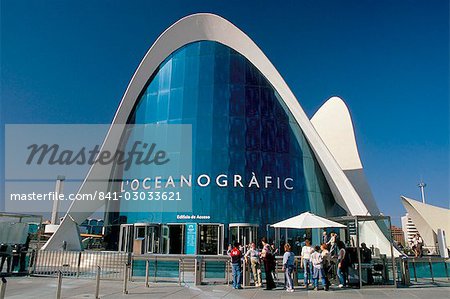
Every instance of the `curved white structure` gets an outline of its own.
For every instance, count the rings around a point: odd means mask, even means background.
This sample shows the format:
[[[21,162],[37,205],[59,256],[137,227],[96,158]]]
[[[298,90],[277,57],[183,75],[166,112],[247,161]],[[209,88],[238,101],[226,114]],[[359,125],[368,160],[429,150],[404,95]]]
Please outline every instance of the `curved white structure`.
[[[248,59],[266,78],[278,93],[304,133],[320,165],[336,201],[340,205],[351,215],[368,215],[376,209],[371,205],[367,206],[353,180],[344,171],[362,169],[356,148],[350,118],[348,117],[340,135],[351,141],[347,147],[351,149],[347,156],[347,148],[340,149],[337,143],[323,131],[330,129],[330,125],[325,123],[321,119],[322,112],[326,117],[335,107],[339,108],[338,115],[345,114],[341,104],[330,102],[323,111],[319,111],[312,124],[301,107],[298,101],[281,76],[269,60],[253,41],[244,33],[228,21],[216,15],[210,14],[194,14],[181,19],[165,31],[156,41],[147,53],[137,69],[122,99],[107,136],[102,146],[103,150],[113,150],[118,147],[119,140],[125,123],[148,80],[157,69],[160,64],[172,53],[186,44],[198,41],[215,41],[230,47]],[[93,212],[103,205],[104,201],[92,201],[88,202],[74,202],[71,206],[58,230],[42,249],[54,249],[59,248],[63,241],[67,242],[67,248],[77,250],[81,249],[78,238],[77,225],[89,216],[91,210]],[[107,191],[112,166],[93,165],[78,193],[92,193],[96,191]]]
[[[351,117],[347,106],[341,98],[335,96],[327,100],[311,119],[311,122],[324,143],[337,162],[340,167],[350,181],[364,203],[371,215],[377,215],[380,213],[364,173],[363,168],[358,151]]]
[[[449,235],[450,231],[450,209],[441,208],[420,202],[404,196],[401,196],[402,203],[423,239],[426,246],[434,247],[437,243],[438,233],[439,229]],[[446,245],[449,250],[450,248],[450,237],[446,237]]]

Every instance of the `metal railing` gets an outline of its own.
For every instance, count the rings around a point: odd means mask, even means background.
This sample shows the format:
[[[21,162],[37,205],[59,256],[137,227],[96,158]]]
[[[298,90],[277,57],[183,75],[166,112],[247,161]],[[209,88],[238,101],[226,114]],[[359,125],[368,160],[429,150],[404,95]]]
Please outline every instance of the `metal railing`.
[[[101,279],[121,279],[123,275],[123,267],[124,263],[129,263],[132,255],[127,253],[98,251],[36,251],[34,258],[34,264],[29,268],[30,275],[43,276],[57,276],[60,270],[63,277],[75,277],[92,278],[96,277],[99,267],[101,268],[100,275]]]
[[[231,262],[230,257],[225,255],[218,256],[216,255],[174,255],[153,254],[149,255],[138,255],[132,256],[130,279],[134,281],[144,280],[148,288],[150,280],[155,283],[165,281],[178,282],[179,285],[187,283],[194,283],[195,285],[208,284],[230,284],[232,279]],[[251,282],[251,270],[250,263],[242,262],[243,287],[249,286]],[[275,279],[284,284],[284,278],[282,270],[282,257],[276,257]],[[297,273],[299,267],[295,267],[294,276],[294,283],[298,285]],[[264,266],[261,260],[261,265],[262,271]]]
[[[6,294],[6,291],[7,281],[5,277],[1,277],[0,294],[0,299],[4,299]]]
[[[406,286],[417,283],[430,283],[434,284],[438,282],[450,282],[449,272],[448,267],[449,267],[450,259],[446,258],[436,257],[403,257],[397,259],[397,264],[398,266],[400,283]]]
[[[56,277],[60,270],[63,277],[95,278],[99,274],[101,279],[113,279],[120,280],[124,278],[125,264],[129,266],[128,280],[144,280],[147,287],[152,283],[165,281],[176,282],[180,285],[186,283],[203,284],[207,283],[212,284],[219,283],[229,284],[232,278],[230,259],[226,254],[221,256],[197,255],[173,255],[155,254],[133,255],[131,253],[90,251],[77,252],[73,251],[36,251],[30,258],[32,262],[29,269],[30,275]],[[396,271],[398,284],[407,285],[424,282],[450,282],[448,271],[450,260],[438,257],[406,258],[396,258],[396,265],[395,270],[385,266],[387,273],[384,277],[394,277],[392,272]],[[244,286],[250,285],[252,273],[249,264],[243,264],[243,282]],[[300,268],[300,257],[296,257],[296,265],[294,273],[294,283],[298,286],[298,280],[302,278],[304,270]],[[277,256],[275,276],[283,284],[284,278],[281,271],[282,265],[282,257]],[[262,275],[264,276],[263,264],[261,264]],[[385,282],[390,283],[392,279]]]
[[[229,273],[231,268],[228,264],[230,259],[228,256],[215,256],[199,255],[195,256],[191,255],[175,255],[153,254],[149,255],[136,255],[132,257],[131,268],[132,269],[131,276],[131,280],[138,280],[143,276],[147,287],[150,281],[155,282],[167,281],[178,282],[179,285],[186,283],[194,283],[197,285],[205,283],[227,283],[227,279],[231,279]]]

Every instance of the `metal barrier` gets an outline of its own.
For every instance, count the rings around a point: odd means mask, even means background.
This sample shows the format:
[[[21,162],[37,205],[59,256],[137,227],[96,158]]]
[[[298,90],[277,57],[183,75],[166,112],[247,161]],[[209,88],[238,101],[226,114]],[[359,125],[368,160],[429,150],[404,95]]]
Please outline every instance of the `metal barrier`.
[[[70,277],[93,278],[98,275],[98,267],[100,267],[100,275],[101,279],[122,279],[123,264],[129,262],[131,258],[131,254],[118,252],[92,251],[84,251],[80,252],[72,251],[36,251],[34,259],[35,261],[33,266],[30,270],[30,275],[43,276],[54,276],[58,275],[58,271],[61,271],[63,277]]]
[[[97,266],[96,284],[95,299],[99,299],[100,284],[101,272],[101,267],[99,266]]]
[[[129,276],[128,278],[129,272],[128,273],[129,268],[129,264],[127,263],[125,263],[123,267],[124,268],[123,275],[123,294],[128,294],[128,284]]]
[[[2,277],[1,280],[0,295],[0,299],[4,299],[6,294],[6,291],[7,281],[5,277]]]
[[[228,284],[231,277],[230,273],[231,269],[228,256],[184,255],[148,254],[150,255],[136,255],[132,257],[132,280],[136,280],[140,277],[144,276],[145,280],[145,285],[149,287],[150,273],[152,273],[153,278],[153,282],[164,281],[169,281],[176,282],[180,285],[187,283],[192,283],[199,285],[206,283],[223,283]]]
[[[448,271],[448,264],[450,261],[450,259],[446,258],[434,257],[423,257],[419,258],[411,257],[402,257],[397,260],[400,265],[400,275],[401,279],[400,283],[407,286],[412,284],[411,279],[413,278],[414,283],[418,283],[420,279],[425,282],[431,280],[431,283],[435,284],[437,279],[443,279],[448,282],[450,279]],[[423,268],[426,264],[428,269],[426,273],[430,275],[418,275],[418,267]],[[441,274],[436,273],[435,268],[442,263],[444,268],[445,276]],[[411,275],[411,270],[412,272],[412,278]]]
[[[179,286],[189,282],[198,285],[206,283],[223,283],[229,285],[231,278],[231,271],[230,258],[225,255],[220,256],[198,255],[176,255],[154,254],[134,255],[130,253],[89,251],[78,252],[72,251],[37,251],[30,258],[33,262],[29,269],[31,275],[56,277],[60,272],[62,277],[73,277],[123,280],[125,276],[130,280],[145,278],[145,286],[150,287],[150,276],[153,276],[152,282],[165,281],[177,282]],[[385,271],[396,272],[397,282],[403,285],[407,285],[424,281],[433,283],[445,281],[449,283],[448,264],[450,260],[438,257],[425,257],[419,258],[404,257],[396,259],[396,269],[386,267]],[[243,287],[253,285],[252,272],[248,264],[243,266]],[[279,279],[278,283],[283,283],[283,277],[278,277],[282,267],[282,257],[276,256],[275,280]],[[296,265],[294,269],[294,284],[298,286],[298,277],[303,271],[300,267],[300,258],[296,256]],[[128,268],[124,268],[124,264],[129,264]],[[124,269],[128,269],[126,274]]]
[[[56,299],[60,299],[61,298],[62,282],[62,278],[63,276],[61,271],[58,271],[57,281],[56,298]]]

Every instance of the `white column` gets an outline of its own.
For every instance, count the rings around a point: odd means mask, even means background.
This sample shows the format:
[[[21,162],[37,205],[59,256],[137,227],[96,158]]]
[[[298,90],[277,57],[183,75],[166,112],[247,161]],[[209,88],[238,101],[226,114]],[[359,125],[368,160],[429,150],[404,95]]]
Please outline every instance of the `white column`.
[[[59,193],[60,195],[63,191],[63,182],[65,179],[65,177],[60,175],[59,174],[56,181],[55,192],[55,200],[53,201],[53,205],[51,219],[51,224],[58,224],[59,222],[58,216],[59,204]]]

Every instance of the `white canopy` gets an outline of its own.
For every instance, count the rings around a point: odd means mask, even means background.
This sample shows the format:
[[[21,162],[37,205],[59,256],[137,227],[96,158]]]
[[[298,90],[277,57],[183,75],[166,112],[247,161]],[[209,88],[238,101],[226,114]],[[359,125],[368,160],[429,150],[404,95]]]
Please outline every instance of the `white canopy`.
[[[345,225],[335,222],[308,212],[305,212],[301,214],[285,220],[272,225],[270,226],[277,228],[290,228],[297,229],[318,228],[326,228],[330,227],[341,228],[347,227]]]

